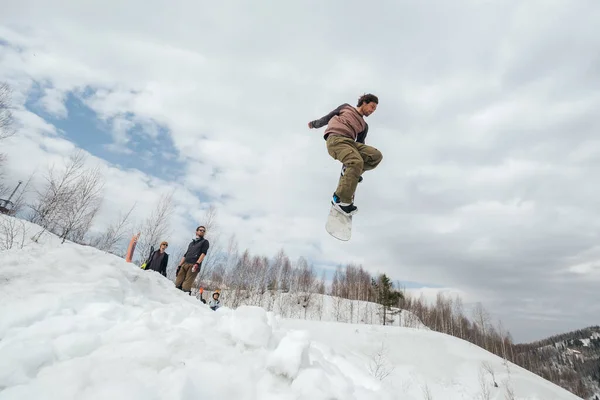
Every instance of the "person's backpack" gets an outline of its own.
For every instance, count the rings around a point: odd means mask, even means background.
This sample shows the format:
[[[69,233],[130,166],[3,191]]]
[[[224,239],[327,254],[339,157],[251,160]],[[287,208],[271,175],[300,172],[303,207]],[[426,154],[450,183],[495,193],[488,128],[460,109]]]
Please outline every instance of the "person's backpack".
[[[144,270],[145,270],[149,263],[150,263],[152,256],[154,252],[154,246],[151,246],[150,253],[148,257],[144,263],[139,267]]]

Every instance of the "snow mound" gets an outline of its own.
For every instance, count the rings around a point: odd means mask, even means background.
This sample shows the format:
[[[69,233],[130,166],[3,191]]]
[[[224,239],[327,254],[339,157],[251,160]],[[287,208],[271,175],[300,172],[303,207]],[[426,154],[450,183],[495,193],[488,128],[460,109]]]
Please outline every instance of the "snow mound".
[[[222,333],[232,338],[237,344],[252,348],[268,347],[273,334],[272,321],[272,315],[267,316],[266,311],[262,308],[251,306],[241,306],[234,311],[222,308],[216,311],[221,313],[228,312],[220,317],[218,328]]]
[[[153,271],[143,271],[117,257],[87,247],[66,243],[49,246],[30,244],[22,250],[7,250],[0,255],[0,399],[177,399],[217,398],[222,399],[392,399],[365,370],[363,381],[373,381],[366,388],[324,357],[314,358],[309,352],[311,339],[309,331],[280,329],[277,317],[260,307],[242,306],[235,310],[222,308],[215,312],[197,300],[174,288],[173,283]]]
[[[324,315],[330,322],[281,318],[256,306],[241,306],[234,310],[224,307],[215,312],[196,299],[174,288],[173,283],[153,271],[144,271],[118,257],[87,247],[58,241],[49,234],[41,244],[28,242],[25,246],[0,252],[0,400],[33,399],[119,400],[200,399],[269,400],[396,399],[411,400],[506,399],[524,400],[545,399],[565,400],[578,398],[565,390],[466,341],[424,329],[331,322],[334,316]],[[35,226],[27,223],[27,230],[36,230]]]
[[[285,337],[280,341],[275,351],[270,354],[268,361],[268,365],[269,370],[276,374],[284,376],[291,379],[295,379],[303,366],[305,368],[309,366],[308,352],[309,344],[309,337],[307,331],[293,331],[287,333]]]

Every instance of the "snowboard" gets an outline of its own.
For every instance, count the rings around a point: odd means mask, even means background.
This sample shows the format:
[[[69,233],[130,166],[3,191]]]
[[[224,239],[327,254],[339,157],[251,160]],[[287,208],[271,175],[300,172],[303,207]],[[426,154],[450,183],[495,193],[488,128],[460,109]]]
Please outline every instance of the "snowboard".
[[[326,222],[326,231],[332,236],[337,239],[342,241],[346,241],[350,240],[352,232],[352,216],[345,215],[336,209],[333,204],[331,204],[329,213]],[[345,167],[342,165],[342,174]],[[354,201],[354,197],[353,195],[352,201]]]
[[[350,240],[352,231],[352,216],[348,216],[343,214],[335,208],[332,203],[327,219],[326,224],[326,231],[332,236],[337,239],[342,241],[346,241]]]

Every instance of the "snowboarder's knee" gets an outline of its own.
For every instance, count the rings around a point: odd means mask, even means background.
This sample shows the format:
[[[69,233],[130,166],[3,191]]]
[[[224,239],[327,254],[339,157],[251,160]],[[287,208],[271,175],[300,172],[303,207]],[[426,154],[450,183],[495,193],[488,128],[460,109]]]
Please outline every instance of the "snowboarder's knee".
[[[383,157],[382,153],[379,150],[375,149],[374,152],[373,157],[373,161],[375,165],[377,165],[382,161]]]
[[[364,162],[362,158],[356,157],[352,157],[347,159],[344,163],[345,164],[347,169],[353,168],[357,168],[361,170],[364,166]]]

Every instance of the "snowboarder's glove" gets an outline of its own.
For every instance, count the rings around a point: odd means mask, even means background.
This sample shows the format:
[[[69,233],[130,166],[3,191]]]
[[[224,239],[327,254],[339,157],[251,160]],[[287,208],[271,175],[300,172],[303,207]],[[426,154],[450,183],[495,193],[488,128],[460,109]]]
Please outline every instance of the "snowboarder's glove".
[[[197,272],[199,270],[199,266],[198,263],[196,263],[193,265],[192,272]]]
[[[179,265],[176,270],[176,275],[178,275],[181,268],[181,265]]]

